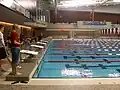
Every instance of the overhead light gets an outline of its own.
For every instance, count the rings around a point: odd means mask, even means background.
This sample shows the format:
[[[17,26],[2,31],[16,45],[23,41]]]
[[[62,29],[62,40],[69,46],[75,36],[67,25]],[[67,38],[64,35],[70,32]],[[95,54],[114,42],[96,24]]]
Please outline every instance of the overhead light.
[[[11,26],[15,24],[4,22],[0,21],[0,24],[7,25]],[[17,26],[19,27],[23,27],[24,28],[31,29],[31,27],[20,25]]]
[[[10,25],[11,26],[15,24],[5,22],[1,22],[0,20],[0,24],[6,25]]]

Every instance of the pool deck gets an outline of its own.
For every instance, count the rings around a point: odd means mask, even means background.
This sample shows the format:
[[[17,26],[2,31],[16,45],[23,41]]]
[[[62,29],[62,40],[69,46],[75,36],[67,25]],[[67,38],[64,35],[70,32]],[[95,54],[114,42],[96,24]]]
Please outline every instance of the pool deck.
[[[6,81],[29,81],[30,80],[30,76],[33,71],[37,65],[38,58],[40,61],[41,53],[38,54],[39,57],[35,58],[37,59],[33,58],[27,58],[29,59],[25,60],[26,62],[20,64],[22,68],[21,69],[17,69],[17,73],[18,72],[22,73],[19,75],[14,75],[8,74],[6,77]]]
[[[21,75],[10,75],[10,74],[6,76],[6,81],[29,81],[29,76],[36,64],[35,59],[33,62],[29,63],[22,63],[21,66],[23,68],[20,69],[16,69],[18,70],[16,71],[21,73]]]
[[[83,78],[79,79],[79,78],[77,79],[32,79],[26,84],[22,83],[18,83],[14,85],[10,85],[10,83],[8,82],[6,82],[2,84],[0,84],[0,90],[120,90],[120,79],[118,78],[114,79],[116,78],[106,78],[108,79],[102,78],[86,78],[88,79]]]

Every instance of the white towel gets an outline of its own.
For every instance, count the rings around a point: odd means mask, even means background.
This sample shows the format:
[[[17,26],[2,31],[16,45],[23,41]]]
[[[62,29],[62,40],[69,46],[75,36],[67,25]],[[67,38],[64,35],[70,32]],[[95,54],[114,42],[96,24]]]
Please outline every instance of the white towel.
[[[37,42],[37,44],[42,44],[46,45],[46,43],[41,42]]]
[[[44,47],[45,46],[35,45],[30,45],[33,47],[39,48],[43,49]]]
[[[34,55],[38,55],[38,52],[26,50],[21,50],[20,53],[29,54]]]

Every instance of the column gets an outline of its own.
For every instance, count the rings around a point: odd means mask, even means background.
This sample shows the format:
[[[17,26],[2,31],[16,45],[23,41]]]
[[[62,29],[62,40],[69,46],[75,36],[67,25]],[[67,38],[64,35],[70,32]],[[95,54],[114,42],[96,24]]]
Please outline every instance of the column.
[[[57,16],[58,12],[57,7],[57,0],[54,0],[55,12],[55,22],[57,22]]]
[[[108,29],[108,34],[110,37],[110,29]]]
[[[118,34],[118,28],[115,28],[115,36],[119,35]]]

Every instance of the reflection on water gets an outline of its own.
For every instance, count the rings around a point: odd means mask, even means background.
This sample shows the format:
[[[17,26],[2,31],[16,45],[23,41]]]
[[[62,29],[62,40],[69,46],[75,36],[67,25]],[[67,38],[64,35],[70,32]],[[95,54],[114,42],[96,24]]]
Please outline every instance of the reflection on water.
[[[64,76],[72,76],[85,77],[92,77],[93,75],[92,71],[91,73],[92,70],[83,70],[69,69],[64,69],[62,70],[61,71],[61,75]]]

